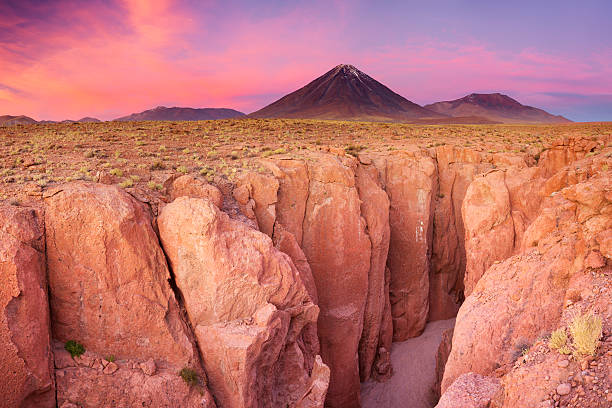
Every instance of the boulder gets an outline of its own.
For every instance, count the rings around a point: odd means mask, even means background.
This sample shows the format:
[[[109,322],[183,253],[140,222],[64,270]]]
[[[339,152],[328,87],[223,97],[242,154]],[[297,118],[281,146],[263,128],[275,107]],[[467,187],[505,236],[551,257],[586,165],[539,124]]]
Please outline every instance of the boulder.
[[[514,222],[511,214],[510,197],[505,181],[505,171],[494,171],[476,178],[469,186],[462,204],[462,216],[465,232],[466,270],[464,279],[465,297],[469,296],[477,283],[489,266],[496,262],[504,259],[512,254],[514,247]]]
[[[183,175],[176,178],[171,178],[166,184],[166,192],[172,201],[178,197],[185,196],[195,198],[206,198],[210,200],[218,207],[221,208],[223,204],[223,194],[218,188],[202,179],[191,175]]]
[[[498,379],[484,376],[474,373],[466,373],[459,377],[452,385],[442,396],[435,408],[489,408],[492,401],[501,390],[501,386]]]
[[[44,196],[46,227],[47,255],[53,335],[59,341],[75,340],[84,345],[86,350],[106,355],[111,354],[118,358],[161,359],[178,368],[191,365],[200,366],[192,335],[181,315],[179,307],[169,283],[170,277],[164,254],[152,226],[152,219],[145,206],[118,187],[84,182],[76,182],[46,191]]]
[[[158,219],[161,240],[173,270],[177,286],[184,298],[186,310],[197,337],[213,395],[222,407],[284,406],[305,397],[311,390],[310,385],[325,378],[313,379],[312,375],[323,375],[320,370],[314,370],[315,355],[304,345],[302,338],[305,327],[316,322],[318,311],[301,279],[300,273],[289,256],[276,249],[268,236],[238,221],[231,219],[208,200],[180,197],[163,208]]]
[[[31,208],[12,206],[0,206],[0,379],[0,392],[2,396],[2,405],[9,407],[55,407],[55,387],[53,371],[53,357],[50,344],[50,328],[45,256],[44,224],[37,211]]]

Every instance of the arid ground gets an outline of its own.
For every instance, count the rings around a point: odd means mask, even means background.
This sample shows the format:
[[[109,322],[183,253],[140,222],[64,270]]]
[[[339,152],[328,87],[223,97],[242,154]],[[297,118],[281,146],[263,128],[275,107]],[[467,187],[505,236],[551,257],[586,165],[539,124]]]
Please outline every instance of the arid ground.
[[[388,151],[414,145],[429,148],[445,145],[454,145],[492,154],[502,152],[525,152],[537,157],[547,142],[563,136],[600,136],[612,133],[612,123],[587,123],[555,125],[410,125],[395,123],[386,123],[267,119],[241,119],[197,122],[119,122],[23,125],[0,128],[0,200],[16,200],[27,202],[41,194],[42,188],[52,184],[81,179],[116,183],[125,188],[137,190],[139,195],[155,201],[166,179],[173,174],[190,173],[203,175],[211,180],[216,176],[233,180],[241,171],[257,169],[256,157],[300,157],[309,151],[343,150],[354,155],[361,151],[367,152]]]

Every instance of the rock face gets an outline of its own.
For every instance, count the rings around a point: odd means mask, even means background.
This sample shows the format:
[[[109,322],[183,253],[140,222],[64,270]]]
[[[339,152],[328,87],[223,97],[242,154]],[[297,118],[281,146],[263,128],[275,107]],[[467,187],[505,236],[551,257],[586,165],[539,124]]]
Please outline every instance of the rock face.
[[[3,406],[12,407],[55,407],[55,386],[53,372],[53,357],[50,345],[50,330],[45,259],[44,255],[45,245],[43,223],[37,212],[29,208],[10,206],[1,206],[0,211],[0,377],[0,390]]]
[[[438,403],[435,408],[455,408],[459,407],[466,408],[488,408],[494,398],[501,388],[499,380],[473,373],[466,373],[459,377],[444,394]]]
[[[494,171],[483,176],[477,178],[469,185],[462,207],[462,216],[465,227],[465,243],[467,259],[464,283],[466,297],[472,292],[476,284],[482,276],[487,268],[495,262],[506,258],[511,255],[514,245],[514,224],[511,214],[510,197],[505,181],[505,171]]]
[[[390,331],[385,332],[382,327],[385,313],[390,313],[390,309],[387,305],[389,301],[388,296],[388,283],[385,279],[386,263],[388,253],[390,234],[389,221],[389,200],[386,194],[380,187],[378,170],[373,166],[360,163],[357,167],[355,173],[356,185],[361,203],[361,213],[365,219],[367,231],[371,244],[370,266],[368,274],[368,289],[364,315],[363,330],[359,345],[359,366],[361,382],[370,378],[375,359],[381,348],[384,352],[390,350],[392,335]],[[376,375],[384,375],[384,372]],[[390,316],[385,319],[389,320]]]
[[[433,197],[437,182],[436,167],[432,158],[423,155],[418,151],[398,151],[385,156],[374,158],[374,163],[382,175],[383,186],[390,200],[389,221],[391,234],[387,264],[390,270],[390,285],[389,289],[393,327],[393,341],[402,341],[410,337],[418,336],[423,330],[427,321],[429,300],[429,275],[433,227]]]
[[[520,240],[513,245],[516,254],[490,266],[474,286],[473,291],[462,306],[457,317],[451,352],[444,375],[442,390],[448,388],[462,373],[475,372],[484,375],[504,375],[504,390],[503,407],[532,406],[547,398],[552,383],[542,383],[546,367],[551,365],[551,351],[544,345],[538,360],[523,368],[515,362],[521,351],[539,345],[536,340],[567,322],[580,310],[588,310],[601,316],[610,316],[608,303],[600,297],[586,295],[594,286],[600,294],[608,289],[609,283],[597,281],[597,274],[588,273],[592,269],[604,268],[609,261],[602,254],[599,238],[612,228],[611,180],[610,160],[605,153],[598,158],[585,159],[569,166],[544,182],[534,181],[546,194],[540,192],[541,202],[537,216],[531,223],[529,206],[514,203],[511,207],[520,209],[511,214],[516,227],[517,213],[527,222],[514,230],[523,232],[514,236]],[[489,205],[480,209],[484,219],[491,219],[488,214],[503,214],[508,203],[488,199]],[[517,183],[509,183],[510,195],[517,195],[511,186]],[[484,230],[495,230],[488,225]],[[490,179],[486,185],[494,185]],[[526,386],[531,390],[525,394]]]
[[[186,366],[200,366],[192,337],[180,313],[179,307],[168,282],[170,276],[164,256],[152,227],[152,219],[143,205],[117,187],[78,182],[47,191],[44,198],[45,208],[48,269],[54,338],[61,341],[75,340],[83,344],[87,350],[105,355],[111,354],[120,359],[160,359],[179,369]]]
[[[183,175],[173,180],[171,179],[167,182],[166,191],[169,196],[171,201],[178,197],[185,196],[195,198],[206,198],[212,201],[217,207],[221,208],[223,204],[223,193],[216,187],[199,178],[189,175]]]
[[[450,328],[443,332],[441,341],[438,347],[436,358],[436,381],[434,387],[435,397],[439,399],[441,395],[441,386],[445,369],[446,364],[451,351],[452,346],[452,342],[453,332],[454,328]]]
[[[353,173],[350,168],[333,156],[321,156],[317,162],[308,163],[310,185],[304,220],[302,246],[312,269],[317,289],[321,311],[318,326],[323,361],[329,364],[331,371],[330,387],[326,404],[331,407],[355,406],[359,401],[359,386],[358,345],[361,337],[368,286],[368,272],[370,268],[371,243],[365,230],[366,224],[360,214],[360,202]]]
[[[480,154],[473,150],[447,145],[436,147],[436,160],[439,180],[435,208],[432,256],[429,280],[429,320],[444,320],[455,316],[463,299],[464,279],[466,265],[465,230],[462,215],[462,204],[469,185],[476,176],[492,168],[490,163],[484,162]]]
[[[248,199],[253,200],[258,224],[269,226],[264,229],[280,244],[289,233],[302,249],[306,259],[296,261],[295,250],[284,245],[279,247],[293,258],[296,265],[307,265],[312,272],[321,311],[318,326],[322,358],[331,368],[331,382],[326,404],[330,406],[351,406],[359,403],[359,378],[368,379],[373,366],[377,366],[376,375],[381,378],[390,374],[388,355],[391,339],[390,309],[388,295],[388,276],[384,275],[389,241],[388,198],[380,186],[378,171],[374,166],[358,163],[355,159],[327,154],[318,154],[307,160],[261,160],[262,166],[270,171],[271,175],[247,175],[241,182],[250,193]]]
[[[275,248],[270,238],[238,221],[232,220],[208,200],[180,197],[162,209],[158,222],[160,236],[174,273],[177,286],[184,298],[187,312],[197,337],[212,391],[222,407],[284,406],[299,401],[317,401],[321,407],[325,396],[325,370],[321,368],[314,369],[316,345],[303,342],[304,327],[317,321],[318,311],[290,257]]]

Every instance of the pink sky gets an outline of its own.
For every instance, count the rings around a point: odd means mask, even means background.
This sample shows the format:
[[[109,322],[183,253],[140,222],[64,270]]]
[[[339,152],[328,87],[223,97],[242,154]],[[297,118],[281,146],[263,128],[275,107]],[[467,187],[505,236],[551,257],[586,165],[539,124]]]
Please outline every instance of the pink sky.
[[[339,63],[351,63],[405,97],[419,104],[458,98],[472,92],[503,92],[521,101],[578,120],[612,120],[612,45],[599,37],[609,34],[588,26],[595,22],[572,20],[586,27],[559,27],[571,14],[571,9],[552,20],[516,28],[516,38],[511,41],[512,27],[483,20],[487,16],[450,10],[443,17],[424,6],[415,12],[390,3],[384,9],[359,2],[263,2],[252,8],[248,2],[177,2],[169,0],[141,0],[82,2],[64,0],[46,3],[25,0],[0,3],[0,114],[23,114],[39,119],[75,119],[86,116],[110,119],[158,106],[229,107],[249,113],[302,86]],[[528,18],[519,14],[508,18],[525,23]],[[497,15],[497,9],[480,11]],[[592,19],[598,18],[594,9]]]

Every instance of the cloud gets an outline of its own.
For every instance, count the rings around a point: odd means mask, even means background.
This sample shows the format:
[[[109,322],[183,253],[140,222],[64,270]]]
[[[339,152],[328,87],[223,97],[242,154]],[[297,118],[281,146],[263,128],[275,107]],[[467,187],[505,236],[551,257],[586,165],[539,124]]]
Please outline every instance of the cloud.
[[[478,40],[446,41],[431,35],[412,36],[408,39],[389,41],[382,37],[363,46],[359,37],[347,1],[296,3],[252,6],[232,2],[222,3],[214,1],[185,3],[168,0],[128,0],[81,2],[62,0],[51,3],[24,0],[0,3],[0,71],[4,86],[0,88],[0,113],[27,114],[39,119],[57,119],[93,116],[108,119],[159,105],[230,107],[250,112],[303,85],[339,63],[353,63],[397,92],[421,104],[443,99],[452,99],[477,91],[502,91],[530,104],[544,103],[543,108],[561,106],[550,92],[564,92],[583,95],[612,93],[612,50],[602,50],[577,56],[543,52],[535,48],[511,50]]]

